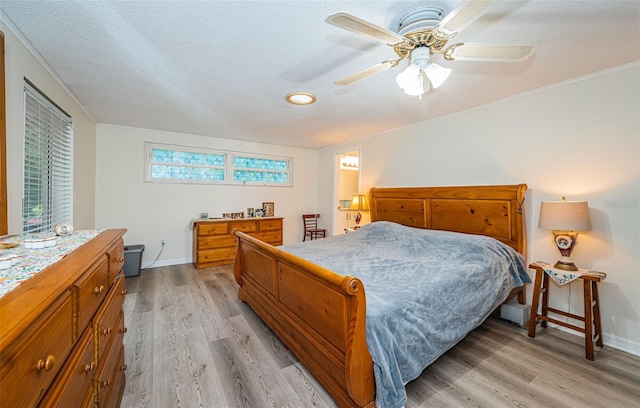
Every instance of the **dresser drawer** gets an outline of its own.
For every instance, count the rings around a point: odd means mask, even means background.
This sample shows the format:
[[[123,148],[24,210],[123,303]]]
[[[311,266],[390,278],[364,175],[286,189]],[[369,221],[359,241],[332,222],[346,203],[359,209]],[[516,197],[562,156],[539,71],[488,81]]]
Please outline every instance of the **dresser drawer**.
[[[126,381],[125,372],[127,367],[124,361],[124,346],[121,346],[117,361],[115,372],[113,376],[113,382],[110,390],[109,391],[104,405],[100,407],[113,408],[119,408],[124,386]]]
[[[282,219],[267,219],[263,220],[259,220],[259,231],[277,230],[281,230],[282,228]]]
[[[74,284],[73,289],[75,305],[74,307],[78,316],[77,320],[78,324],[75,333],[78,334],[84,330],[95,314],[99,306],[106,297],[110,284],[108,273],[107,257],[105,256],[97,262]]]
[[[268,231],[252,233],[248,234],[264,242],[274,245],[282,245],[282,233],[281,229],[276,231]]]
[[[229,234],[228,222],[212,222],[210,223],[203,223],[197,225],[199,235],[214,235]]]
[[[117,244],[113,246],[107,251],[108,263],[108,279],[109,283],[113,282],[113,281],[117,275],[122,269],[124,265],[124,243],[121,239]]]
[[[257,222],[255,221],[240,221],[236,222],[231,223],[231,230],[235,229],[244,232],[252,232],[257,231]]]
[[[237,243],[235,236],[229,235],[223,235],[219,236],[210,236],[204,237],[198,240],[198,249],[208,249],[215,248],[232,247],[236,247]]]
[[[98,355],[98,363],[101,359],[105,348],[117,331],[118,318],[122,313],[122,307],[124,299],[124,277],[120,276],[116,281],[110,291],[106,300],[103,304],[94,321],[95,340],[97,345]]]
[[[0,406],[5,407],[33,407],[43,395],[62,366],[70,351],[73,346],[72,335],[72,300],[69,291],[62,295],[35,324],[35,328],[26,341],[21,342],[2,351],[0,374]]]
[[[124,365],[123,343],[122,341],[124,333],[122,329],[114,335],[114,341],[108,345],[101,364],[99,365],[97,374],[95,378],[97,398],[99,402],[99,406],[102,407],[106,406],[108,397],[111,394],[115,384],[115,375],[120,366]],[[119,325],[123,328],[123,319],[119,319]],[[119,362],[121,358],[123,362]]]
[[[91,397],[87,391],[92,385],[92,381],[96,365],[94,358],[94,353],[93,330],[89,326],[82,336],[72,354],[65,363],[59,374],[40,405],[42,407],[83,407],[91,404],[83,402]]]
[[[231,263],[235,257],[236,247],[230,247],[228,248],[214,249],[198,251],[197,256],[197,262],[202,264],[211,263],[227,262]]]

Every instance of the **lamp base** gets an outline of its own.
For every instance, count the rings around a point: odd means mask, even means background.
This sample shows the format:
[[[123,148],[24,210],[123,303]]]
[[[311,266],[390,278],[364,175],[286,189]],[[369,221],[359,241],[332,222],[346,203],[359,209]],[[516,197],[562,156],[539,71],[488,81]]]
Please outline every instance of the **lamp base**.
[[[569,271],[577,271],[579,270],[577,266],[572,262],[568,262],[560,260],[554,264],[554,268]]]
[[[578,271],[577,267],[570,257],[572,251],[577,243],[578,232],[574,231],[559,231],[553,230],[554,240],[562,256],[562,257],[554,266],[554,268],[570,271]]]

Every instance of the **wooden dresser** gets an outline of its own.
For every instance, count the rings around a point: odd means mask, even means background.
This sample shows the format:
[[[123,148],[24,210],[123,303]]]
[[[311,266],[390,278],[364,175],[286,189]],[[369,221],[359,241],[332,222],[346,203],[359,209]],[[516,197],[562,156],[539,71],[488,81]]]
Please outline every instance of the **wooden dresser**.
[[[237,238],[231,234],[233,229],[237,229],[272,245],[282,245],[282,238],[283,230],[282,226],[283,218],[274,217],[266,218],[225,219],[203,220],[195,220],[193,227],[193,262],[196,268],[204,268],[232,264],[235,256],[237,242]]]
[[[125,373],[123,337],[126,331],[122,306],[126,292],[122,270],[124,261],[123,228],[105,231],[20,285],[0,299],[0,407],[118,407],[124,389]]]

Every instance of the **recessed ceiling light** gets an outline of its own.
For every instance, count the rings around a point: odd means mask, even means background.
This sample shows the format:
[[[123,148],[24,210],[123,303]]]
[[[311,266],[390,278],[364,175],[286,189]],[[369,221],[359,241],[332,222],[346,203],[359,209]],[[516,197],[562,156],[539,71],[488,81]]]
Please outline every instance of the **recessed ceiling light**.
[[[313,104],[316,100],[316,96],[310,93],[304,92],[291,92],[286,97],[287,102],[297,105],[306,105]]]

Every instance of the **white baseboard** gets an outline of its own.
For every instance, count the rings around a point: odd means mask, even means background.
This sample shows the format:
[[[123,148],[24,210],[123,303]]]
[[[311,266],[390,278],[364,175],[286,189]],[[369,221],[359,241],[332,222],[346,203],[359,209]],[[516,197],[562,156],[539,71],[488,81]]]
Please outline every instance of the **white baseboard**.
[[[640,357],[640,343],[630,340],[618,337],[607,333],[603,333],[603,341],[605,345],[628,353],[636,356]]]
[[[143,262],[140,269],[145,269],[149,267],[159,267],[177,265],[184,264],[188,264],[193,262],[192,258],[184,258],[180,259],[175,259],[159,260],[155,263],[151,262]]]
[[[606,347],[610,347],[640,357],[640,343],[627,339],[621,338],[617,336],[607,333],[603,333],[603,342]],[[576,331],[548,322],[548,326],[551,327],[556,328],[560,330],[577,336],[584,337],[584,334],[576,332]]]

